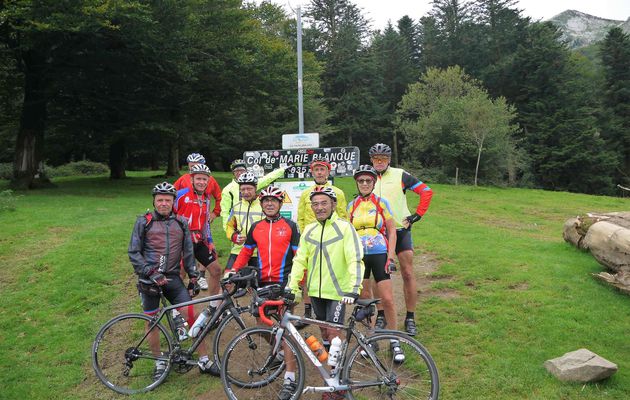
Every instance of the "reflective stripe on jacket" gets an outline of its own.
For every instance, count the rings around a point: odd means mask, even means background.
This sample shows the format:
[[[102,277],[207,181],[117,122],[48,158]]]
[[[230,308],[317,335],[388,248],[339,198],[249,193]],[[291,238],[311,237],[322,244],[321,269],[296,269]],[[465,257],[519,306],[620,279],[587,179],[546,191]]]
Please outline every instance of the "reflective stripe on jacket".
[[[250,202],[243,200],[235,204],[230,215],[230,217],[226,226],[226,236],[231,241],[234,233],[239,233],[240,235],[247,236],[253,224],[258,221],[264,218],[264,215],[258,198],[256,198]],[[232,244],[231,254],[239,254],[244,245]],[[252,255],[256,257],[256,252]]]
[[[301,237],[296,255],[293,261],[293,267],[289,287],[296,292],[306,270],[309,296],[334,300],[340,300],[345,293],[359,294],[364,273],[363,250],[357,234],[353,226],[347,221],[339,218],[334,211],[332,216],[322,223],[317,221],[307,226],[304,233]]]

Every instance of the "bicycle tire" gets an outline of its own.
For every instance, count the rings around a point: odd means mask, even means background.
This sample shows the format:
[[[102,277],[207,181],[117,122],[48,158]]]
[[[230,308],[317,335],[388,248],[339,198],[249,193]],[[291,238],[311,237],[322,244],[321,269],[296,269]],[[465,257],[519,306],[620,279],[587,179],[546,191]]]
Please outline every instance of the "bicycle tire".
[[[243,309],[237,317],[231,313],[225,313],[223,318],[217,328],[212,340],[212,346],[214,361],[217,366],[221,366],[223,355],[230,341],[239,333],[249,326],[255,326],[256,324],[255,318],[250,314],[248,309]],[[251,316],[248,319],[247,315]]]
[[[171,362],[169,358],[173,347],[171,337],[163,326],[158,323],[154,329],[157,329],[159,344],[159,355],[155,355],[151,352],[147,339],[141,341],[146,331],[146,325],[152,318],[142,314],[123,314],[112,319],[104,324],[97,334],[92,346],[92,365],[99,380],[107,387],[115,392],[127,395],[151,391],[165,380],[171,369]],[[156,357],[166,362],[166,369],[157,380],[153,379]],[[132,352],[132,357],[126,356]]]
[[[227,398],[232,400],[245,399],[276,399],[285,381],[281,376],[286,367],[285,360],[276,368],[260,373],[252,371],[260,371],[272,350],[274,338],[274,329],[256,326],[244,330],[229,343],[223,358],[221,378]],[[283,337],[290,351],[295,357],[296,364],[295,379],[295,387],[290,399],[295,400],[301,396],[305,381],[306,375],[305,365],[296,342],[291,337]]]
[[[359,343],[349,352],[342,370],[342,382],[356,386],[347,391],[347,399],[392,399],[396,398],[437,400],[439,395],[439,378],[437,368],[430,354],[419,342],[405,334],[398,332],[376,333],[366,339],[375,353],[378,361],[385,371],[385,376],[381,375],[376,366],[363,350]],[[405,355],[405,360],[401,363],[395,363],[391,347],[391,340],[398,340]]]

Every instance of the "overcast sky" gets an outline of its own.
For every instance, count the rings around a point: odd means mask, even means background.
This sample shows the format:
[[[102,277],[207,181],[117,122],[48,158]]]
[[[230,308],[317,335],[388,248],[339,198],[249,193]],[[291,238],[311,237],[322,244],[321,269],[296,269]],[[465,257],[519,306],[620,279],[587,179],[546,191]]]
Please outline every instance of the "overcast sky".
[[[523,14],[534,19],[548,19],[568,9],[573,9],[599,17],[618,20],[626,20],[630,15],[630,0],[520,0],[517,7],[524,10]],[[390,19],[395,26],[396,21],[404,15],[408,15],[416,21],[430,10],[431,0],[356,0],[352,1],[364,10],[363,15],[372,20],[372,29],[382,29]],[[272,0],[277,4],[286,5],[291,4],[294,8],[298,4],[308,4],[308,0]],[[262,0],[256,0],[257,4]]]

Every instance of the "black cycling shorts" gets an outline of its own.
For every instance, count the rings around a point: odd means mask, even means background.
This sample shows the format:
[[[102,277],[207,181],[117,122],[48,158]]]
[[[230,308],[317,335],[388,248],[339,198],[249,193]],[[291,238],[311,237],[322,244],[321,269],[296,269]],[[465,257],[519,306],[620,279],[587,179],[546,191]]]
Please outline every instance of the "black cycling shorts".
[[[190,295],[180,276],[177,275],[170,274],[166,276],[168,283],[162,287],[163,292],[168,301],[172,304],[177,304],[189,301],[191,300]],[[144,293],[140,293],[144,313],[151,315],[156,313],[160,308],[160,297],[157,295],[148,295]]]
[[[234,263],[238,255],[236,254],[231,254],[228,258],[225,270],[231,270]],[[251,257],[247,265],[249,266],[258,268],[258,257]]]
[[[345,309],[345,305],[340,301],[333,300],[314,297],[310,297],[312,309],[317,320],[342,324],[344,323]]]
[[[395,232],[397,233],[396,250],[395,248],[396,254],[398,254],[404,251],[411,250],[413,251],[413,244],[412,239],[411,230],[405,229],[399,229]]]
[[[217,255],[216,250],[210,250],[208,244],[204,241],[199,241],[193,245],[195,259],[205,267],[209,266],[212,263],[217,260]]]
[[[381,282],[379,281],[390,279],[390,274],[385,273],[385,266],[388,260],[387,254],[384,253],[380,254],[372,254],[364,256],[363,260],[365,267],[365,271],[363,279],[369,279],[372,273],[376,282]]]

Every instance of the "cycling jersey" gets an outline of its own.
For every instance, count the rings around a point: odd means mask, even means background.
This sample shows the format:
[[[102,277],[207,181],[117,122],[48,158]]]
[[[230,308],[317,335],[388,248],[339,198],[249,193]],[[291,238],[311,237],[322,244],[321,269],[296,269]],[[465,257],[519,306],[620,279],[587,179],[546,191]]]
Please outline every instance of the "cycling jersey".
[[[388,201],[372,193],[366,198],[359,196],[349,203],[347,208],[350,222],[353,224],[359,236],[363,246],[364,254],[378,254],[387,253],[388,247],[388,243],[385,234],[385,226],[386,220],[392,218],[391,208]]]
[[[406,191],[411,190],[420,196],[419,203],[415,211],[418,215],[423,216],[428,209],[433,193],[430,187],[402,169],[389,167],[383,173],[378,175],[373,192],[378,196],[387,199],[390,204],[393,217],[396,222],[397,228],[403,228],[402,222],[410,213],[407,204]]]
[[[186,221],[172,213],[165,217],[154,211],[149,218],[141,216],[136,220],[128,248],[128,255],[137,275],[145,279],[159,269],[166,275],[170,274],[178,275],[180,270],[180,261],[183,255],[184,266],[189,275],[196,270],[192,244]]]
[[[330,218],[322,222],[317,221],[307,226],[304,233],[301,237],[296,255],[293,261],[293,270],[289,284],[292,291],[296,292],[306,270],[309,296],[334,300],[339,300],[347,293],[359,294],[362,287],[361,285],[364,272],[363,257],[363,250],[354,227],[347,221],[340,218],[334,211]]]
[[[243,200],[235,204],[230,214],[230,217],[226,226],[226,235],[229,240],[233,241],[234,234],[239,234],[245,236],[248,234],[254,222],[258,221],[264,218],[264,215],[258,198],[256,198],[251,202]],[[231,254],[239,254],[244,245],[239,245],[233,242]],[[254,256],[257,254],[254,250]]]
[[[330,184],[330,182],[327,182],[323,185],[315,185],[303,191],[300,197],[297,215],[297,222],[300,232],[304,232],[306,226],[317,220],[311,206],[310,194],[317,188],[328,186],[334,190],[337,196],[337,205],[335,210],[339,217],[343,219],[347,219],[346,208],[346,201],[344,193],[342,190]]]
[[[221,194],[222,195],[220,207],[221,207],[221,215],[224,231],[230,218],[230,214],[234,205],[240,201],[240,191],[239,184],[233,179],[229,184],[225,186]],[[270,172],[259,179],[257,185],[257,190],[263,189],[276,180],[283,177],[286,167],[281,167]]]
[[[214,209],[211,211],[218,217],[221,213],[221,208],[222,194],[221,189],[214,177],[209,176],[208,185],[204,193],[207,198],[213,197],[215,201]],[[175,187],[178,191],[184,188],[188,188],[194,191],[194,187],[192,181],[192,174],[187,174],[178,178],[174,184]]]
[[[176,214],[182,217],[187,221],[192,237],[194,243],[203,240],[212,243],[212,237],[208,220],[208,213],[210,201],[206,194],[197,194],[191,187],[184,187],[183,189],[178,190],[173,209]]]
[[[290,275],[294,255],[299,241],[299,234],[297,226],[294,222],[280,216],[272,221],[268,218],[255,222],[250,229],[243,247],[234,263],[233,269],[235,272],[245,266],[256,248],[258,249],[258,282],[263,283],[285,283]]]

